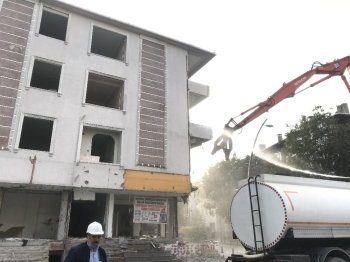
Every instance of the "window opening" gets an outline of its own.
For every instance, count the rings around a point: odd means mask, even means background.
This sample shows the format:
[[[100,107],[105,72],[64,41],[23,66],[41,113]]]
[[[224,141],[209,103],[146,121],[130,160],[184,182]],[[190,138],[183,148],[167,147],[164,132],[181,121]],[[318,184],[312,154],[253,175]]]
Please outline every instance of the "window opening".
[[[70,218],[68,237],[86,237],[86,230],[89,224],[95,221],[99,222],[99,223],[103,224],[106,204],[106,194],[95,194],[95,200],[93,201],[73,200],[72,202]]]
[[[99,162],[108,163],[113,163],[114,157],[115,140],[110,136],[101,134],[97,134],[93,136],[92,140],[91,155],[94,156],[99,156]]]
[[[40,34],[53,38],[64,41],[66,40],[66,36],[68,21],[68,15],[58,14],[44,9],[42,13],[40,28],[39,33]]]
[[[96,74],[92,73],[89,73],[85,102],[91,104],[112,108],[116,109],[123,110],[123,101],[124,85],[124,81],[117,79]]]
[[[109,163],[118,164],[120,163],[121,139],[121,131],[115,131],[105,130],[97,128],[88,127],[84,127],[82,136],[80,152],[80,161],[86,162]]]
[[[60,211],[61,199],[61,193],[53,191],[21,190],[5,189],[2,202],[0,217],[1,230],[0,231],[0,238],[30,238],[55,239],[57,235],[58,224]]]
[[[91,52],[100,55],[118,60],[125,62],[126,52],[126,36],[95,26],[93,26],[93,31],[91,45]]]
[[[47,90],[58,91],[59,87],[61,73],[62,65],[59,65],[46,62],[38,60],[35,60],[34,62],[32,75],[31,78],[30,86]]]
[[[116,228],[116,235],[119,236],[123,236],[132,237],[133,235],[133,205],[115,205],[114,210],[114,228]]]
[[[30,117],[25,116],[23,120],[22,130],[19,144],[19,148],[26,149],[44,151],[50,152],[51,140],[52,134],[54,121],[50,120]]]

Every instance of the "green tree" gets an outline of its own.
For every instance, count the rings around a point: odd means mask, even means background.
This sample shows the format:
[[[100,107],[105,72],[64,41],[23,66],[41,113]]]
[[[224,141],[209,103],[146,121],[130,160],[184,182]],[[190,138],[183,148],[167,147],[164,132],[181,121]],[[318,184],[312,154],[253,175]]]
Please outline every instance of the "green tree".
[[[189,222],[190,216],[188,206],[189,205],[182,202],[178,202],[177,204],[178,210],[178,223],[179,227],[188,226],[190,221]]]
[[[202,179],[202,187],[198,187],[204,191],[204,202],[203,207],[225,219],[229,222],[230,215],[229,212],[232,199],[239,180],[244,179],[247,175],[247,168],[249,159],[239,159],[234,156],[233,158],[228,161],[222,161],[209,168],[205,174]]]
[[[283,149],[283,153],[286,159],[286,164],[301,169],[305,169],[314,172],[326,174],[333,174],[341,176],[350,176],[350,126],[339,124],[337,120],[330,112],[326,112],[321,106],[316,106],[311,117],[302,116],[299,123],[295,125],[289,126],[290,130],[286,134],[286,138]]]
[[[202,185],[199,185],[199,191],[203,189],[199,196],[204,199],[203,202],[203,207],[209,210],[212,214],[214,213],[225,219],[228,222],[230,222],[230,208],[233,197],[238,186],[238,181],[245,179],[247,179],[249,159],[251,157],[247,156],[241,160],[235,156],[228,161],[224,160],[207,169],[206,173],[202,179]],[[262,174],[291,173],[291,171],[275,165],[263,160],[256,156],[255,155],[251,162],[250,171],[250,176],[254,176]]]

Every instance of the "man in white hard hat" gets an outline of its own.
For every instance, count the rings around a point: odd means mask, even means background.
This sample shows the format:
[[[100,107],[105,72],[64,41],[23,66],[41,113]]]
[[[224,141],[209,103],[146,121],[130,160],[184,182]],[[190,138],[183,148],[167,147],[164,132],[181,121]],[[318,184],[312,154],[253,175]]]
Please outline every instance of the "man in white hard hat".
[[[87,241],[74,247],[70,249],[67,256],[63,262],[107,262],[106,251],[100,246],[100,242],[101,238],[104,233],[101,224],[97,222],[93,222],[88,226],[87,231]]]

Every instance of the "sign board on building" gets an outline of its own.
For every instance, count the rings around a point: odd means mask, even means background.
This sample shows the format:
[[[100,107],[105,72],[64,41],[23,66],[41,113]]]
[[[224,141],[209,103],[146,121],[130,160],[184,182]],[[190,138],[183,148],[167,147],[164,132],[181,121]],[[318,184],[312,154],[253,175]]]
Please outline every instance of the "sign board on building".
[[[166,224],[168,215],[168,199],[159,197],[134,197],[134,208],[133,223],[141,223],[162,224]]]

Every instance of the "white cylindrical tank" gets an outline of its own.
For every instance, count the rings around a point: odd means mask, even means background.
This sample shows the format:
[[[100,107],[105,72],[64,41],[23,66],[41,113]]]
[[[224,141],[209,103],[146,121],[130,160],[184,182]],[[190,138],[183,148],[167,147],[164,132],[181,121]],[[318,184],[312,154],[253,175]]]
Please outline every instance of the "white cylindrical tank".
[[[257,180],[261,217],[264,239],[264,245],[265,249],[269,249],[278,243],[285,235],[289,228],[293,228],[293,238],[327,238],[350,237],[350,183],[334,181],[274,175],[262,175]],[[254,236],[252,218],[247,181],[247,179],[239,183],[240,188],[235,195],[232,201],[231,208],[231,221],[234,232],[243,245],[255,251]],[[259,226],[259,212],[253,212],[254,215],[256,239],[258,241],[262,240]],[[252,197],[253,209],[258,210],[257,197]],[[250,186],[252,191],[252,195],[255,195],[255,185],[253,182]],[[262,242],[257,242],[258,250],[262,250]]]

